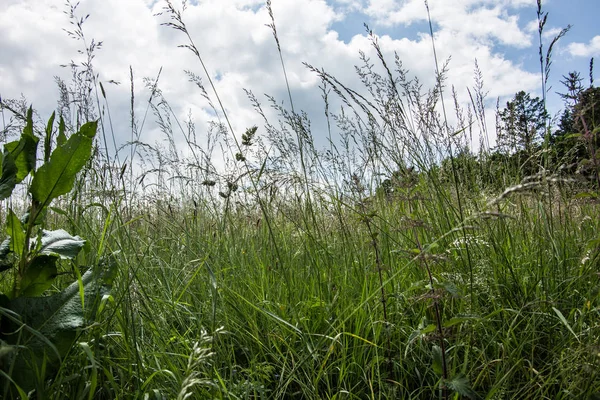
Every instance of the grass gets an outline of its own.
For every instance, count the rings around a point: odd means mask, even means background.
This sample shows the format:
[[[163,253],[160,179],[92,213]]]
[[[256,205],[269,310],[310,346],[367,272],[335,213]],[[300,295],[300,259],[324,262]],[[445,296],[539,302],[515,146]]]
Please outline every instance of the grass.
[[[597,205],[555,197],[550,204],[543,193],[516,191],[489,207],[483,197],[468,207],[468,235],[462,236],[459,218],[445,204],[453,195],[443,188],[444,204],[433,185],[423,178],[416,188],[423,200],[377,199],[369,206],[371,233],[362,216],[339,203],[313,205],[309,229],[302,225],[303,204],[283,210],[273,210],[272,227],[280,258],[275,258],[271,234],[258,213],[232,207],[221,230],[219,218],[213,212],[157,207],[131,221],[114,221],[106,243],[107,250],[119,250],[120,284],[97,326],[80,338],[94,349],[94,365],[77,347],[60,374],[73,380],[66,386],[73,392],[54,392],[66,397],[78,396],[96,373],[96,398],[175,397],[184,390],[196,398],[433,398],[439,396],[441,374],[435,359],[439,341],[434,305],[439,305],[449,376],[465,375],[474,391],[485,398],[584,398],[598,391],[598,253],[586,245],[598,236]],[[98,244],[96,219],[83,215],[88,224],[80,224],[78,233]],[[373,241],[377,241],[386,296],[387,319],[384,314]],[[561,202],[562,217],[547,208]],[[433,292],[428,280],[426,265],[434,277]],[[206,340],[206,331],[214,333],[212,340]],[[54,391],[62,379],[54,379]]]
[[[325,72],[314,69],[322,79],[326,113],[330,126],[340,129],[340,142],[332,142],[327,152],[315,148],[306,117],[272,103],[281,121],[264,123],[265,135],[239,140],[228,124],[211,126],[212,149],[197,144],[192,124],[180,127],[189,149],[177,150],[170,118],[175,117],[153,82],[149,82],[154,101],[149,104],[172,147],[164,150],[143,143],[133,123],[131,149],[137,153],[142,171],[137,177],[100,151],[72,197],[57,206],[65,212],[48,215],[48,226],[70,226],[71,233],[88,239],[91,248],[80,264],[93,265],[102,254],[114,254],[121,275],[94,324],[82,332],[56,377],[42,378],[45,392],[31,395],[39,398],[242,399],[429,399],[433,398],[540,399],[595,399],[600,397],[600,278],[598,274],[600,226],[598,202],[580,195],[583,186],[547,169],[518,181],[519,171],[504,159],[494,162],[489,147],[476,156],[460,152],[472,126],[485,126],[481,111],[450,138],[437,129],[448,123],[439,121],[434,106],[441,96],[436,87],[426,94],[404,74],[400,63],[388,66],[372,34],[383,73],[365,67],[358,72],[366,86],[363,94],[347,87]],[[170,27],[187,34],[182,15],[169,4]],[[345,114],[329,113],[330,92],[346,103]],[[214,167],[210,155],[221,144],[226,171]],[[393,190],[384,194],[379,173],[390,178]],[[257,99],[248,91],[258,113],[265,115]],[[446,149],[458,150],[449,166]],[[190,37],[188,48],[201,58]],[[138,186],[144,178],[159,185]],[[271,25],[280,50],[273,13]],[[483,100],[481,86],[475,98]],[[437,80],[444,82],[444,67]]]

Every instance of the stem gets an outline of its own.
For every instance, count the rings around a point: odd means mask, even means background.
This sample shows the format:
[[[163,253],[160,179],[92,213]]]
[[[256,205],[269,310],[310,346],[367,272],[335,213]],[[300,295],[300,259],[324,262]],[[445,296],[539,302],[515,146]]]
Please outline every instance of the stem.
[[[442,357],[442,376],[444,381],[448,380],[448,375],[446,359],[445,336],[444,338],[441,313],[437,297],[435,293],[433,275],[425,257],[422,257],[423,263],[425,267],[428,277],[430,283],[437,329],[439,337],[439,341]],[[413,227],[415,239],[416,242],[421,255],[424,256],[423,249],[416,232]],[[448,399],[448,392],[446,384],[442,382],[442,395],[443,399]]]
[[[384,285],[383,272],[383,267],[379,248],[375,232],[373,230],[371,224],[371,217],[366,214],[366,210],[363,203],[361,207],[365,224],[367,228],[372,241],[371,242],[375,252],[375,262],[378,274],[382,305],[385,328],[387,335],[387,350],[386,350],[390,376],[393,372],[393,365],[391,362],[391,342],[389,330],[389,323],[387,309],[387,299]]]

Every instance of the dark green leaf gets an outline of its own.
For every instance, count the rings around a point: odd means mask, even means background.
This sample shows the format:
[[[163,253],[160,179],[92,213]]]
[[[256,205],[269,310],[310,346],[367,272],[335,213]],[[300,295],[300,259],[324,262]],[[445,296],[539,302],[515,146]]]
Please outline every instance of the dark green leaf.
[[[11,237],[10,250],[14,252],[19,256],[22,254],[25,244],[25,232],[20,220],[14,213],[12,210],[9,210],[7,221],[6,233]]]
[[[459,374],[446,383],[450,389],[459,394],[470,399],[480,399],[479,395],[472,389],[470,384],[467,378],[463,374]]]
[[[85,241],[78,236],[72,236],[63,229],[53,231],[43,230],[41,242],[40,254],[52,255],[55,254],[64,259],[74,259],[85,244]]]
[[[58,146],[52,153],[50,160],[38,169],[31,184],[30,191],[34,199],[41,203],[43,206],[47,206],[54,198],[67,193],[72,189],[76,175],[90,158],[93,141],[97,126],[97,122],[93,121],[85,124],[80,131],[72,135],[62,146]]]
[[[20,183],[31,171],[35,169],[37,153],[37,145],[40,139],[35,136],[33,132],[32,110],[30,107],[27,114],[27,122],[19,141],[10,142],[5,145],[5,151],[9,151],[13,157],[18,171],[16,183]]]
[[[14,300],[6,307],[12,313],[21,316],[22,323],[14,318],[10,320],[11,326],[6,326],[3,332],[14,332],[10,334],[3,334],[2,339],[10,345],[27,343],[27,349],[20,349],[18,356],[13,366],[12,377],[20,386],[28,391],[32,389],[35,381],[35,368],[41,371],[41,367],[45,362],[46,374],[54,374],[60,366],[60,359],[70,350],[80,331],[95,318],[97,308],[103,296],[109,294],[114,274],[115,264],[110,263],[105,265],[105,269],[96,272],[88,271],[81,278],[86,306],[85,311],[82,307],[78,282],[74,282],[62,292],[53,296],[41,297],[20,297]],[[27,329],[20,329],[25,323]]]
[[[39,329],[56,347],[63,355],[68,351],[78,329],[83,328],[86,322],[86,316],[94,312],[91,308],[83,312],[79,295],[79,282],[74,282],[62,292],[52,296],[33,298],[20,297],[12,301],[10,308],[22,317],[25,322],[35,329]],[[92,271],[88,271],[81,278],[85,293],[85,304],[89,306],[96,304],[95,297],[109,293],[110,284],[105,283],[104,275],[94,275]]]
[[[29,264],[21,280],[21,287],[20,296],[31,297],[39,296],[47,290],[52,284],[57,274],[56,264],[59,256],[53,255],[38,255]]]
[[[19,183],[29,174],[31,170],[35,169],[35,165],[37,149],[37,138],[30,137],[22,135],[19,141],[15,141],[5,144],[5,150],[10,152],[14,159],[17,170],[17,183]]]
[[[10,152],[6,151],[4,153],[0,153],[0,200],[6,199],[11,195],[14,188],[16,184],[18,171],[15,162],[14,158]]]

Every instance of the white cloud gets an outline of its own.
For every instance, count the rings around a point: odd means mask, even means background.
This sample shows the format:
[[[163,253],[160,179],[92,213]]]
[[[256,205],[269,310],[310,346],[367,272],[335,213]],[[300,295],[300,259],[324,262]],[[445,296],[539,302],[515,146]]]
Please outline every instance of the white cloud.
[[[346,12],[355,12],[360,11],[363,9],[364,5],[362,0],[333,0],[333,3],[337,6],[341,6],[344,10]]]
[[[507,8],[522,6],[522,2],[514,1],[464,0],[447,1],[429,2],[430,14],[433,23],[443,30],[447,30],[464,33],[472,40],[481,40],[494,39],[505,45],[523,48],[531,45],[531,37],[518,26],[518,16],[509,14]],[[400,2],[392,0],[371,0],[365,12],[382,24],[391,26],[401,24],[410,25],[416,22],[427,22],[427,10],[422,0],[405,0]]]
[[[587,57],[596,56],[600,55],[600,34],[592,38],[588,44],[582,43],[573,43],[569,44],[568,49],[569,53],[574,56],[581,57]]]
[[[189,110],[193,111],[199,134],[203,132],[210,117],[206,101],[194,85],[188,82],[183,70],[187,69],[204,76],[201,65],[191,52],[176,46],[187,42],[182,33],[159,24],[168,20],[166,16],[155,17],[165,3],[149,0],[83,0],[79,12],[91,15],[84,25],[85,36],[105,42],[94,62],[101,81],[121,81],[121,86],[105,85],[118,141],[122,143],[129,139],[129,67],[133,67],[138,115],[143,115],[149,94],[142,82],[142,77],[155,77],[162,66],[162,73],[159,85],[180,120],[184,120]],[[261,123],[261,119],[253,110],[242,89],[250,89],[264,102],[263,93],[271,94],[287,105],[288,99],[279,57],[271,30],[264,25],[271,22],[262,0],[202,0],[189,3],[183,17],[202,58],[215,82],[216,87],[238,134],[251,125]],[[346,44],[330,26],[344,17],[338,8],[345,12],[363,7],[366,13],[381,24],[397,24],[423,21],[426,15],[422,0],[405,1],[371,0],[368,5],[356,0],[275,0],[272,7],[296,109],[305,109],[314,120],[317,140],[322,143],[317,127],[323,123],[323,108],[317,77],[302,65],[303,61],[330,72],[352,88],[360,89],[361,85],[352,66],[358,63],[358,51],[362,49],[375,61],[376,57],[365,35],[356,35]],[[495,40],[507,46],[522,47],[530,45],[530,37],[519,28],[517,16],[509,13],[510,7],[523,7],[524,1],[459,0],[430,3],[436,31],[436,45],[440,62],[452,55],[448,83],[454,85],[466,102],[466,87],[472,86],[474,59],[478,60],[491,98],[511,96],[518,90],[532,90],[538,86],[538,78],[493,49]],[[6,34],[0,37],[0,92],[3,98],[18,97],[22,92],[47,117],[55,106],[58,93],[52,78],[56,74],[68,80],[70,72],[58,66],[72,59],[82,61],[75,51],[83,45],[67,37],[61,28],[69,28],[62,0],[11,0],[0,5],[0,23]],[[434,83],[433,53],[429,36],[424,34],[414,40],[384,36],[379,41],[385,56],[391,61],[396,51],[406,67],[427,86]],[[141,139],[152,143],[161,137],[151,123],[147,122]],[[212,97],[207,80],[203,77],[206,87]]]

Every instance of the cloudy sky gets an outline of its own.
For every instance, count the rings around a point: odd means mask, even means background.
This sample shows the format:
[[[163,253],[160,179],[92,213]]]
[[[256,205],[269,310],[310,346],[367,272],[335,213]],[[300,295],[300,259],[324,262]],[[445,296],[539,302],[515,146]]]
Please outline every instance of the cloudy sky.
[[[313,133],[318,141],[324,116],[318,77],[302,65],[306,62],[330,72],[351,87],[361,88],[353,66],[359,63],[359,49],[374,56],[362,23],[367,23],[378,36],[385,55],[393,61],[393,52],[397,52],[405,67],[427,86],[433,85],[435,68],[424,0],[272,0],[272,6],[295,106],[306,110],[317,128]],[[82,0],[75,12],[80,17],[90,14],[83,26],[86,41],[102,41],[104,46],[96,52],[94,67],[105,87],[117,142],[129,141],[130,67],[133,71],[137,115],[143,115],[149,93],[142,82],[145,77],[155,78],[161,68],[160,89],[182,121],[191,110],[199,135],[206,129],[206,123],[212,116],[201,93],[186,77],[184,70],[194,71],[207,82],[200,64],[190,51],[176,47],[187,41],[182,33],[161,25],[169,18],[157,15],[165,5],[162,0]],[[473,87],[473,70],[476,58],[483,74],[490,110],[494,109],[497,98],[504,102],[521,89],[540,95],[536,0],[429,0],[439,60],[451,57],[448,84],[455,87],[461,99],[467,99],[467,87]],[[269,27],[270,20],[264,0],[190,0],[183,18],[239,135],[250,125],[262,123],[242,89],[250,89],[266,104],[265,92],[286,103],[288,99],[276,45]],[[70,70],[59,65],[84,61],[78,51],[84,48],[83,43],[68,36],[64,29],[72,30],[64,0],[0,0],[0,95],[3,99],[24,97],[46,118],[57,106],[58,90],[53,77],[70,78]],[[600,2],[596,0],[545,0],[542,7],[549,12],[545,42],[570,23],[574,26],[555,48],[549,99],[549,108],[556,113],[562,105],[554,92],[562,89],[558,81],[569,71],[578,70],[588,83],[589,58],[600,56],[600,36],[596,20],[600,12]],[[141,139],[151,142],[161,139],[156,124],[145,122]],[[181,7],[179,0],[174,0],[174,5]]]

